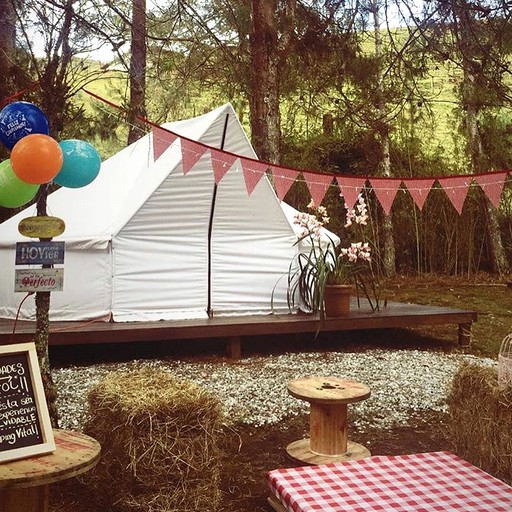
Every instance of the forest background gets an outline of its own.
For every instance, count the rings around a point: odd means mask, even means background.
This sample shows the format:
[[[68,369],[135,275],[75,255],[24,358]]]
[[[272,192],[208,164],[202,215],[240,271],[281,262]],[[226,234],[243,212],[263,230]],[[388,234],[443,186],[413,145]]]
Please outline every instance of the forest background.
[[[229,101],[233,104],[261,160],[297,168],[348,176],[426,178],[483,173],[512,169],[511,55],[512,47],[512,5],[505,0],[238,0],[0,0],[0,96],[3,105],[20,99],[38,104],[49,119],[52,137],[86,139],[93,143],[105,159],[152,129],[145,119],[158,123],[197,115]],[[507,276],[512,262],[512,180],[508,177],[497,209],[473,181],[460,216],[437,182],[420,211],[404,188],[395,199],[390,215],[385,215],[370,186],[364,190],[372,219],[363,234],[374,246],[375,272],[390,276],[396,273],[440,273],[474,276],[483,271]],[[337,187],[331,186],[324,200],[331,218],[329,227],[345,239],[352,235],[344,229],[345,208]],[[287,202],[304,211],[310,199],[305,182],[298,180],[286,195]],[[122,106],[121,111],[91,97],[84,88]],[[0,208],[0,222],[15,212]],[[9,158],[6,149],[0,157]]]

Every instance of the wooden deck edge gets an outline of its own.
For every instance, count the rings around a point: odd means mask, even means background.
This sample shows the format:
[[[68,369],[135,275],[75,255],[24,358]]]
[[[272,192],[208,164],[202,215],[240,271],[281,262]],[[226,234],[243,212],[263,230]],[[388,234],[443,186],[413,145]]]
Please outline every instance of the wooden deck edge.
[[[401,305],[395,310],[390,309],[376,313],[356,311],[343,318],[328,318],[321,322],[317,317],[303,315],[275,315],[236,317],[216,317],[209,319],[186,320],[151,322],[50,322],[50,346],[81,344],[85,345],[111,343],[165,341],[197,339],[225,338],[228,342],[228,353],[235,359],[241,355],[241,338],[247,336],[260,336],[360,330],[368,330],[392,328],[409,328],[433,325],[454,324],[458,326],[458,340],[460,344],[466,346],[470,343],[472,323],[478,320],[476,311],[441,308],[413,305]],[[35,322],[22,321],[18,323],[16,333],[12,334],[13,321],[0,321],[0,344],[4,344],[30,341],[33,337],[35,329]]]
[[[65,343],[66,339],[77,337],[83,338],[84,343],[94,343],[124,341],[166,340],[239,336],[279,334],[289,334],[309,332],[325,332],[382,328],[411,327],[425,325],[434,325],[453,324],[470,326],[477,319],[476,314],[471,312],[438,316],[388,317],[357,319],[329,319],[322,323],[318,320],[299,321],[294,319],[284,322],[267,322],[265,318],[261,318],[259,323],[236,324],[213,324],[184,326],[176,324],[170,321],[158,327],[142,322],[136,324],[100,323],[91,328],[91,326],[84,327],[80,322],[76,322],[76,326],[69,328],[69,323],[62,329],[55,325],[50,325],[52,341],[56,344]],[[33,334],[33,328],[20,329],[14,334],[2,333],[0,337],[9,336],[16,337]]]

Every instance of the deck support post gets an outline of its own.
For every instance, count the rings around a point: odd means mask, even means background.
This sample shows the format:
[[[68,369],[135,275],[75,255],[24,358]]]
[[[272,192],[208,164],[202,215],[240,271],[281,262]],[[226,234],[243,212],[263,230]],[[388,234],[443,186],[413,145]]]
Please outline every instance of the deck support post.
[[[469,346],[471,342],[471,335],[472,323],[462,323],[458,325],[458,341],[460,346]]]
[[[230,358],[237,360],[241,358],[241,337],[239,336],[230,336],[228,339],[228,354]]]

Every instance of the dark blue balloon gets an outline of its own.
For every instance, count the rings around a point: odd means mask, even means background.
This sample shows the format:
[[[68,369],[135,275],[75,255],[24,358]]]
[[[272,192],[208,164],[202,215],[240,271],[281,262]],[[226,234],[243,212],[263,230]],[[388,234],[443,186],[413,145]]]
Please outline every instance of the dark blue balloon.
[[[0,140],[9,150],[22,138],[33,133],[49,135],[49,127],[47,119],[43,112],[35,104],[20,101],[9,104],[0,111]]]

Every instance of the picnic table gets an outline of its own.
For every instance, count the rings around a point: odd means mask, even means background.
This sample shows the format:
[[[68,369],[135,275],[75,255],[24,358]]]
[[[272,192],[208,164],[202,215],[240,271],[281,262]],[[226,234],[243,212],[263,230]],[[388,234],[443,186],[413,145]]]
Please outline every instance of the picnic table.
[[[422,512],[428,511],[445,512],[510,512],[512,508],[512,487],[492,476],[451,452],[445,451],[391,456],[373,456],[365,459],[329,464],[276,469],[267,473],[267,482],[271,492],[270,503],[276,512],[391,512],[395,511]]]

